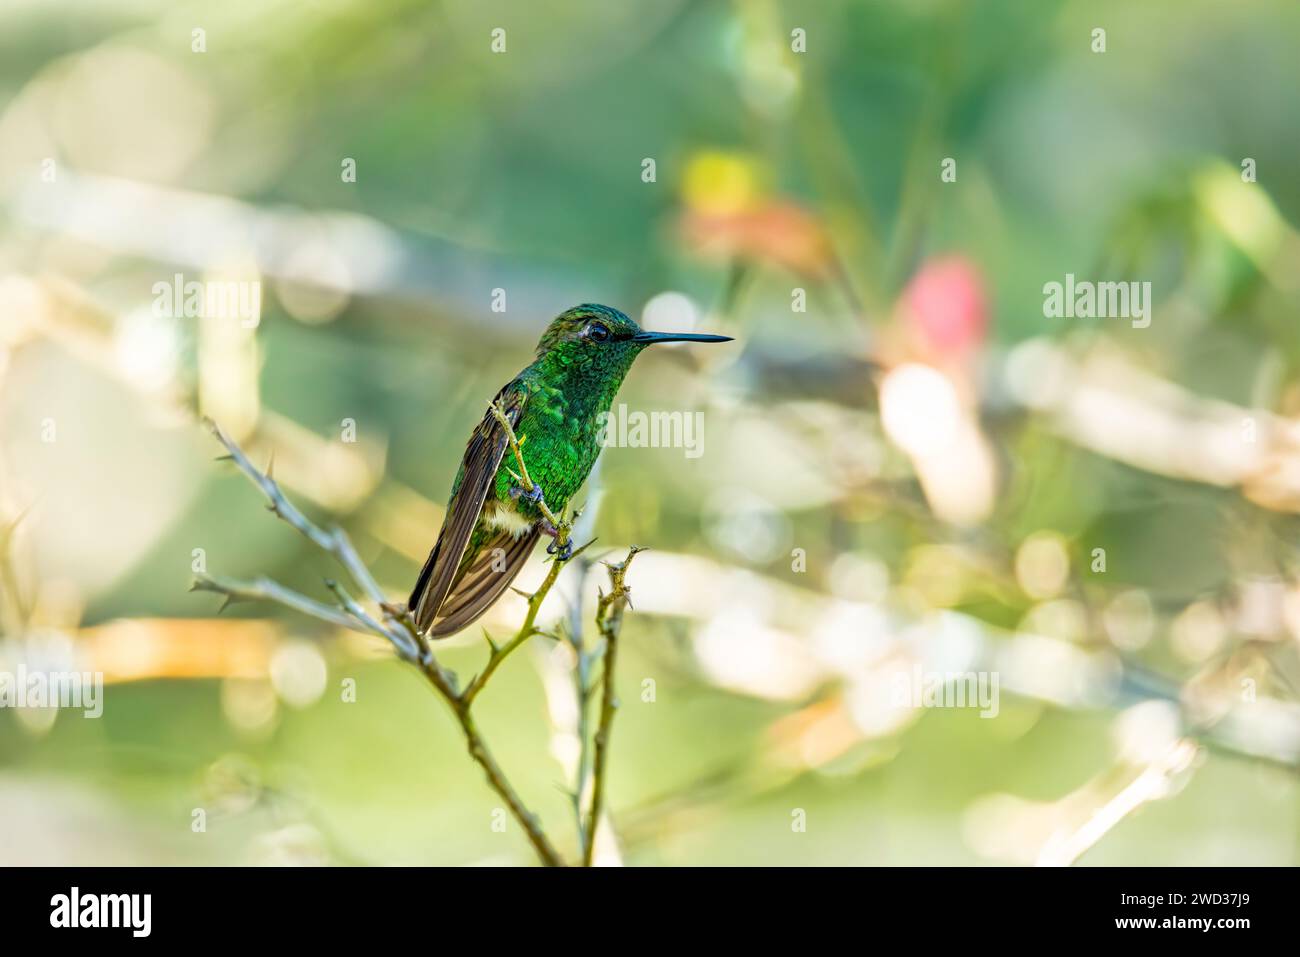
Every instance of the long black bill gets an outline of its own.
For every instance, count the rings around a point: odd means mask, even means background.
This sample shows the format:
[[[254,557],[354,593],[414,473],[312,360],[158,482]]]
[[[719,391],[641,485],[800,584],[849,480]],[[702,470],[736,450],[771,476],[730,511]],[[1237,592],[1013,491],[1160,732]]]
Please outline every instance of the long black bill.
[[[681,341],[698,342],[722,342],[733,341],[732,337],[708,334],[669,333],[665,332],[642,331],[632,336],[630,341],[649,344]]]

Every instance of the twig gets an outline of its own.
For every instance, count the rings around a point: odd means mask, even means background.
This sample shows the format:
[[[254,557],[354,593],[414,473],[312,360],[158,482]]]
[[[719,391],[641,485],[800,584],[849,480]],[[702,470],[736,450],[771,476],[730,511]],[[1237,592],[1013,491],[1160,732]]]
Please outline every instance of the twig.
[[[545,633],[534,624],[542,604],[564,566],[561,562],[552,562],[547,574],[542,583],[534,593],[526,595],[528,606],[524,621],[517,633],[505,645],[498,645],[484,632],[489,648],[489,659],[482,672],[470,682],[461,696],[467,704],[471,703],[505,658],[533,636]],[[590,541],[574,551],[570,558],[575,558],[587,550],[593,542]]]
[[[383,591],[357,553],[345,531],[336,526],[328,530],[322,529],[304,516],[299,509],[283,495],[277,482],[271,476],[273,462],[264,473],[255,466],[243,451],[212,419],[204,418],[204,424],[226,449],[230,460],[257,486],[268,500],[268,506],[275,515],[290,525],[319,548],[335,557],[370,600],[379,606],[388,624],[409,635],[410,642],[402,641],[398,645],[414,644],[421,656],[427,650],[423,639],[409,621],[404,621],[386,601]]]
[[[512,814],[524,830],[535,851],[545,866],[564,867],[564,861],[550,842],[537,816],[526,807],[495,760],[478,730],[468,702],[462,696],[455,693],[454,685],[445,684],[445,672],[433,665],[422,669],[433,685],[449,703],[466,739],[468,753],[483,770],[490,785],[506,803]]]
[[[620,563],[607,563],[611,587],[610,593],[599,596],[596,614],[596,626],[603,639],[602,691],[600,717],[594,739],[594,754],[592,776],[592,796],[587,818],[585,846],[583,850],[583,866],[591,867],[593,861],[596,833],[603,807],[610,738],[614,714],[618,706],[615,691],[614,673],[618,643],[624,611],[629,605],[629,588],[625,582],[625,575],[635,555],[645,549],[632,545],[626,558]]]
[[[226,596],[221,610],[236,602],[258,600],[271,601],[312,617],[346,628],[355,629],[357,622],[347,614],[285,587],[271,579],[262,577],[249,581],[243,581],[230,578],[214,578],[199,575],[191,586],[191,591],[206,591]],[[380,636],[387,638],[387,634],[381,632]]]

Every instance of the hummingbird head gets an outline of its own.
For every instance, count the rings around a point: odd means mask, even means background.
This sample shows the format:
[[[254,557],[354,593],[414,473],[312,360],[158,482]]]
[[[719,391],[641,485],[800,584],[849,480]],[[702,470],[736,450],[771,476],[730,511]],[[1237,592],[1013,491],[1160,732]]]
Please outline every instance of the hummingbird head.
[[[680,341],[719,342],[731,341],[731,337],[716,335],[656,332],[642,330],[634,320],[619,310],[599,304],[583,304],[567,310],[552,321],[539,342],[537,353],[539,358],[550,355],[569,365],[574,364],[626,369],[644,347],[655,343]]]

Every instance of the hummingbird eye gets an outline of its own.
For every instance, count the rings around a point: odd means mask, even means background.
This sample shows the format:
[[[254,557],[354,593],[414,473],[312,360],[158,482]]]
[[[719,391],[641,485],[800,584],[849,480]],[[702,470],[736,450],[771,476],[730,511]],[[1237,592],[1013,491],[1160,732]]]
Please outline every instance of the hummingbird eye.
[[[608,326],[598,322],[592,322],[587,329],[587,336],[592,340],[599,343],[607,341],[611,336],[611,332]]]

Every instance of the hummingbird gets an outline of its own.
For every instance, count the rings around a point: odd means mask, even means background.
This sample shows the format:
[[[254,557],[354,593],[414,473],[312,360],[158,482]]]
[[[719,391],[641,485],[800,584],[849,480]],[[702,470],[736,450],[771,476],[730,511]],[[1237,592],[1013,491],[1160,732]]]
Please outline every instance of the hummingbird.
[[[525,492],[515,477],[513,455],[506,461],[510,438],[490,408],[471,436],[455,479],[442,528],[407,601],[419,632],[438,639],[459,631],[482,616],[518,574],[542,534],[555,538],[558,532],[538,507],[544,502],[557,517],[585,481],[601,450],[600,434],[614,398],[634,360],[650,344],[681,341],[726,342],[731,336],[644,331],[625,313],[605,305],[583,303],[562,313],[549,324],[538,344],[534,360],[501,389],[494,398],[514,431],[533,489]],[[571,542],[558,549],[553,541],[547,550],[563,562],[572,552]]]

